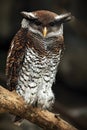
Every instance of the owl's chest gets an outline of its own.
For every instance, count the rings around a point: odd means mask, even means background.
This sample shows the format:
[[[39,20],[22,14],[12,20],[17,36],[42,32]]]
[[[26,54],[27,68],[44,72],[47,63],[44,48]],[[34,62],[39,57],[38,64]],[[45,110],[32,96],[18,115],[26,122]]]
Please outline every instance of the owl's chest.
[[[36,86],[40,86],[39,87],[44,85],[47,86],[51,87],[55,79],[55,76],[57,71],[57,67],[59,63],[60,59],[60,55],[53,55],[48,58],[46,56],[42,57],[41,57],[31,49],[29,49],[31,48],[27,49],[24,60],[23,65],[19,74],[19,84],[20,84],[22,80],[22,82],[24,85],[32,88]]]

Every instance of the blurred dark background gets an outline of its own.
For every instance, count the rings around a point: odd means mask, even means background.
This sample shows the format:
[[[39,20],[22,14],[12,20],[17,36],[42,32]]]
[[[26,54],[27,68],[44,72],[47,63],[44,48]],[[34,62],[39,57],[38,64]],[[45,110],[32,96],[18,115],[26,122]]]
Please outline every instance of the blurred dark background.
[[[34,1],[36,0],[0,0],[0,84],[7,88],[6,83],[5,68],[7,53],[12,39],[15,34],[19,29],[22,18],[20,14],[21,11],[30,11],[44,9],[52,11],[58,13],[58,14],[66,12],[71,12],[73,16],[71,22],[64,24],[64,29],[65,45],[66,49],[63,57],[60,64],[58,73],[56,78],[56,82],[53,88],[56,98],[56,102],[53,111],[56,113],[60,113],[60,116],[64,118],[67,121],[74,125],[80,130],[87,130],[87,14],[86,16],[87,10],[87,6],[86,1],[82,0],[43,0],[45,1],[40,0]],[[8,130],[13,129],[13,127],[9,118],[9,114],[1,114],[0,117],[0,130]],[[26,123],[24,122],[21,127],[22,128],[14,127],[14,130],[25,130],[23,129],[30,130],[37,130],[41,129],[27,122]],[[12,125],[8,128],[8,124]]]

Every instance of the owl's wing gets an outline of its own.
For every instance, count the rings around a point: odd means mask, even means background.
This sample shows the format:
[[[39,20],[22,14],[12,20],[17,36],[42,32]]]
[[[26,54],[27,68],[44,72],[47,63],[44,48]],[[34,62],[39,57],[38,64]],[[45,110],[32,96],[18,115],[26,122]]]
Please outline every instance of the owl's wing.
[[[6,68],[7,83],[8,87],[9,85],[10,90],[14,90],[17,83],[17,81],[20,69],[21,69],[22,65],[25,52],[26,42],[27,44],[26,34],[27,30],[20,29],[13,39],[11,43],[11,44],[8,55],[7,59]]]

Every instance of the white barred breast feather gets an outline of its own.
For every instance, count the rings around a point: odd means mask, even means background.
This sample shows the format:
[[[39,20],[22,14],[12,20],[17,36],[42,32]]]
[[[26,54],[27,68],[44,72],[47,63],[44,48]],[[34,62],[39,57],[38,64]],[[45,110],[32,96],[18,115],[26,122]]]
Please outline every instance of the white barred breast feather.
[[[55,83],[55,76],[57,71],[57,67],[60,61],[60,58],[61,50],[59,51],[59,55],[57,55],[53,54],[52,56],[48,57],[48,58],[44,56],[45,57],[41,57],[36,53],[34,53],[32,49],[28,48],[26,51],[25,58],[23,64],[23,65],[19,74],[18,83],[17,87],[16,88],[16,92],[18,93],[24,98],[26,102],[30,104],[35,105],[37,104],[37,106],[43,108],[43,109],[47,109],[51,107],[53,105],[54,101],[55,100],[54,95],[52,91],[52,85],[54,81]]]

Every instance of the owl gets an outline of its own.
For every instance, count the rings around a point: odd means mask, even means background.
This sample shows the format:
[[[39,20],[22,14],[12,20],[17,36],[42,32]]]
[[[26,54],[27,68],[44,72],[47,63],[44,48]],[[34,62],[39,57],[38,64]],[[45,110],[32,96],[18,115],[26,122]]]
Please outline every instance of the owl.
[[[60,62],[61,55],[64,48],[63,27],[63,23],[71,19],[71,14],[67,13],[59,15],[55,13],[45,10],[39,10],[41,11],[27,12],[25,11],[21,12],[23,19],[21,23],[21,26],[19,30],[12,40],[11,44],[7,58],[6,71],[7,79],[7,83],[11,91],[14,90],[21,96],[22,96],[26,103],[40,108],[43,109],[49,109],[53,106],[55,99],[55,98],[54,94],[52,90],[52,86],[55,81],[55,77],[57,72],[58,66]]]

